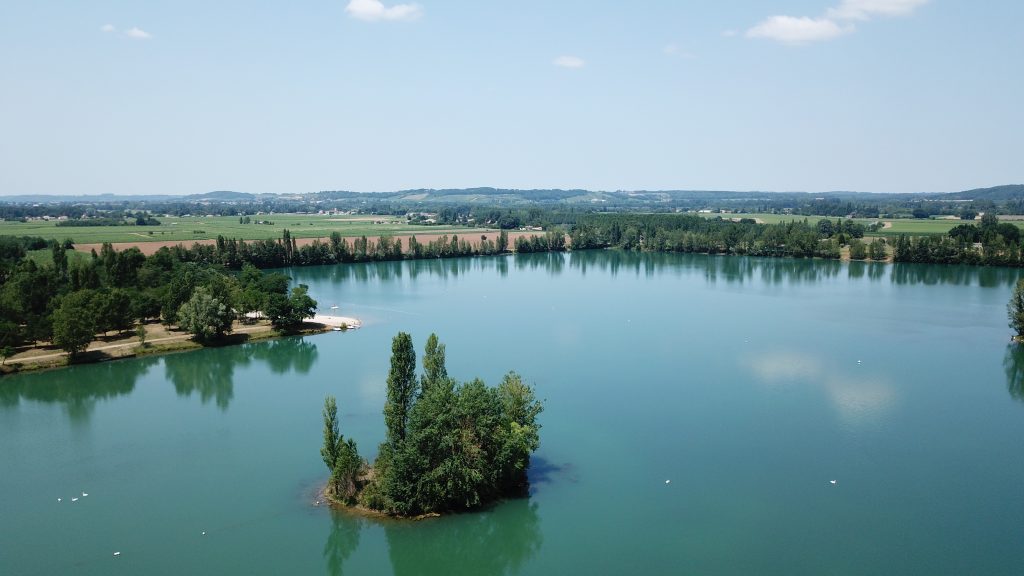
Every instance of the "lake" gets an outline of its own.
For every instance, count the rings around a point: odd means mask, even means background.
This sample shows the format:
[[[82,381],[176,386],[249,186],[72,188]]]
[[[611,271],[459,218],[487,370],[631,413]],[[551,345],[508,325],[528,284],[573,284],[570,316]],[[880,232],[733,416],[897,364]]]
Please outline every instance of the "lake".
[[[302,268],[286,271],[327,309],[363,319],[363,329],[0,378],[0,572],[7,574],[630,574],[1019,574],[1024,562],[1024,449],[1024,356],[1009,346],[1006,307],[1017,270],[592,251],[588,252]],[[314,506],[315,492],[328,476],[319,454],[324,395],[337,396],[342,431],[371,459],[384,436],[383,409],[391,339],[399,330],[411,332],[419,357],[428,334],[435,331],[447,348],[449,375],[496,384],[508,369],[520,372],[546,402],[540,448],[533,460],[530,498],[505,502],[484,511],[418,522],[372,521]]]

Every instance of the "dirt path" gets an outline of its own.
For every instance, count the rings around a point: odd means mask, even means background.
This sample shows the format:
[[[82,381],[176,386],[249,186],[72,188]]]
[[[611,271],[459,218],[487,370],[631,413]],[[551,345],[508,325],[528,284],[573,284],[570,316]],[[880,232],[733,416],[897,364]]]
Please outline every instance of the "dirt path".
[[[68,357],[68,352],[62,352],[39,354],[32,354],[39,349],[35,348],[9,358],[6,362],[27,363],[43,362]],[[94,342],[90,344],[85,352],[101,351],[105,352],[129,349],[133,349],[139,346],[138,337],[132,337],[109,344],[103,344],[99,342]],[[151,344],[190,340],[191,334],[177,334],[177,335],[146,339],[146,345]],[[266,325],[258,324],[256,325],[243,325],[233,328],[232,334],[251,333],[266,330]],[[125,354],[112,354],[112,356],[122,356]]]

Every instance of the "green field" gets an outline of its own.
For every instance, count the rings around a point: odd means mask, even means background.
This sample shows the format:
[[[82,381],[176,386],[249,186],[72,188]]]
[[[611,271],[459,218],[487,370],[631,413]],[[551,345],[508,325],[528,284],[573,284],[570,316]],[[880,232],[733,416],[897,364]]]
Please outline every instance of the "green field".
[[[957,225],[970,222],[960,220],[946,219],[867,219],[859,218],[853,220],[866,226],[879,221],[891,223],[891,227],[881,229],[876,232],[869,232],[868,236],[897,236],[903,234],[910,236],[920,236],[940,234],[944,234]],[[801,221],[806,219],[812,226],[825,217],[818,216],[810,216],[775,214],[701,214],[701,216],[712,218],[719,216],[726,218],[751,218],[767,224],[773,224],[797,220]],[[1018,220],[1006,220],[1020,227],[1024,229],[1024,221]]]
[[[293,237],[302,238],[325,237],[336,231],[347,237],[413,234],[434,234],[467,233],[471,229],[448,226],[409,226],[403,217],[381,216],[334,216],[291,214],[274,214],[249,217],[253,220],[270,220],[273,224],[240,224],[238,217],[157,217],[161,222],[161,226],[126,226],[58,227],[54,221],[12,222],[0,221],[0,235],[33,236],[59,240],[69,238],[77,244],[112,242],[179,241],[186,242],[203,239],[214,239],[219,235],[229,238],[255,240],[280,237],[283,229],[289,229]]]

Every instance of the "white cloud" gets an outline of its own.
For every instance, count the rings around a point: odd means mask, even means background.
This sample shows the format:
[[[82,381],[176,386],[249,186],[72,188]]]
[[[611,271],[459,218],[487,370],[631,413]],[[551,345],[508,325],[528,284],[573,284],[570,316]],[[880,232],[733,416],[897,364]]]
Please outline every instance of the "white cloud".
[[[117,29],[111,24],[104,24],[100,29],[102,32],[107,33],[111,33],[115,31]]]
[[[563,55],[556,58],[552,61],[553,65],[565,68],[581,68],[585,66],[585,61],[579,57],[567,55]]]
[[[403,4],[397,4],[388,8],[379,0],[350,0],[345,9],[350,16],[357,19],[367,21],[403,21],[414,20],[420,17],[423,11],[421,6],[415,3]]]
[[[152,35],[137,27],[133,27],[125,31],[125,36],[133,39],[142,40],[152,39]]]
[[[853,25],[841,26],[834,21],[824,18],[796,17],[783,15],[770,17],[746,31],[747,38],[765,38],[789,44],[802,44],[810,42],[834,39],[853,30]]]
[[[856,366],[856,374],[830,366],[823,365],[812,356],[796,352],[777,351],[773,353],[755,356],[749,362],[749,366],[761,383],[774,388],[797,386],[813,386],[824,391],[843,421],[853,424],[870,423],[893,408],[899,401],[898,393],[888,380],[874,375],[861,365]]]
[[[838,7],[829,9],[826,14],[830,18],[842,20],[867,20],[876,15],[888,17],[906,15],[928,2],[928,0],[843,0]]]
[[[746,31],[746,37],[769,39],[792,45],[796,45],[819,41],[830,40],[854,31],[855,27],[854,21],[866,22],[876,16],[890,17],[910,14],[919,7],[925,5],[930,0],[842,0],[837,7],[828,8],[823,17],[816,17],[779,15],[769,17]]]

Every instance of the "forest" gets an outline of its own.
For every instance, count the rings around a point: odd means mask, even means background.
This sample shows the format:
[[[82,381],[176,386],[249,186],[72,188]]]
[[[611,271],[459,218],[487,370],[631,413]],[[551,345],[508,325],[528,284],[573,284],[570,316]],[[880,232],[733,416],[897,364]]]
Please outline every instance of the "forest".
[[[37,238],[0,237],[0,349],[5,357],[10,356],[14,347],[46,340],[75,356],[83,351],[98,334],[123,333],[158,319],[166,325],[174,325],[192,334],[200,343],[216,340],[231,331],[234,320],[250,321],[252,312],[261,311],[277,329],[288,329],[314,313],[316,304],[302,284],[289,290],[289,278],[280,272],[264,273],[248,263],[235,274],[216,264],[189,258],[188,251],[164,248],[148,258],[135,248],[117,252],[108,244],[85,258],[68,259],[68,243],[47,242]],[[52,261],[41,265],[26,257],[27,250],[38,250],[41,246],[50,248]]]

